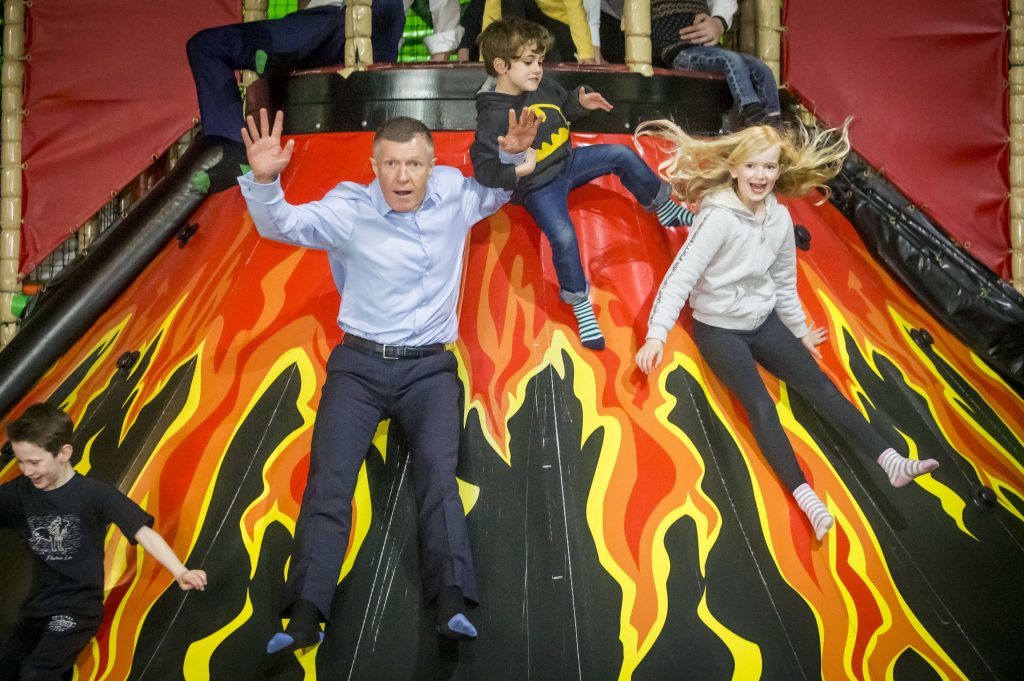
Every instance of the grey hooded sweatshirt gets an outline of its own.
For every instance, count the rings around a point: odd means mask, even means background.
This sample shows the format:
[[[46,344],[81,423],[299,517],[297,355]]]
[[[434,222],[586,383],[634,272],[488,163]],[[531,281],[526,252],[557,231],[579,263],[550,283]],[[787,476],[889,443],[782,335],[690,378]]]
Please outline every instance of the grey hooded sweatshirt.
[[[752,330],[758,328],[773,310],[798,339],[809,333],[805,315],[797,293],[795,244],[792,221],[788,210],[771,194],[765,199],[766,215],[763,224],[746,208],[731,188],[705,197],[688,237],[665,276],[655,299],[650,317],[647,338],[664,341],[688,298],[695,319],[710,326],[735,330]]]

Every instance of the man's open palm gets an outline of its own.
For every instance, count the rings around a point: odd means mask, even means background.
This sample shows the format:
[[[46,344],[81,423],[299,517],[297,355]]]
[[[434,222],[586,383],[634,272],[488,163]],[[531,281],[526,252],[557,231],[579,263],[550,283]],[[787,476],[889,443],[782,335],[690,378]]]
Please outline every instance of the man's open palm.
[[[254,182],[263,184],[272,182],[289,163],[294,147],[294,140],[289,140],[285,146],[281,147],[281,137],[283,126],[283,112],[278,111],[275,117],[273,128],[271,130],[266,109],[259,109],[260,125],[258,129],[253,115],[247,116],[247,128],[242,128],[241,132],[247,155],[248,161],[253,173]]]

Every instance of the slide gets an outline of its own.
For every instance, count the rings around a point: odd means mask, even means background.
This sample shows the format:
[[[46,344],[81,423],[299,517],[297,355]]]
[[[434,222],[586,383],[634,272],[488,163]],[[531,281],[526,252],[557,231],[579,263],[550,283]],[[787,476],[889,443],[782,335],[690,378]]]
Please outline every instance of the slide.
[[[739,405],[713,376],[692,342],[688,312],[669,336],[664,364],[646,377],[633,365],[655,292],[686,232],[661,228],[611,177],[574,191],[570,201],[608,349],[595,353],[579,346],[570,308],[560,302],[547,244],[521,206],[509,206],[472,230],[467,250],[457,352],[464,391],[464,434],[459,479],[479,574],[482,602],[471,614],[481,638],[457,645],[440,640],[420,594],[415,516],[406,449],[398,427],[382,422],[357,486],[351,535],[324,644],[280,660],[266,660],[264,645],[281,623],[278,614],[308,462],[309,443],[327,356],[342,337],[336,323],[338,300],[325,255],[260,239],[236,189],[208,198],[189,221],[198,227],[188,243],[169,245],[13,410],[44,399],[63,406],[76,419],[76,471],[117,485],[156,517],[156,528],[190,565],[209,572],[208,591],[182,593],[157,563],[113,529],[108,539],[106,620],[77,663],[76,680],[415,679],[579,681],[699,679],[1016,679],[1024,663],[1019,634],[1024,602],[1024,399],[916,303],[867,251],[852,226],[820,196],[788,202],[794,220],[810,233],[809,249],[799,252],[799,287],[809,318],[829,331],[822,368],[900,453],[940,461],[937,472],[896,490],[866,453],[853,450],[815,411],[815,405],[764,374],[800,463],[837,522],[822,543],[762,457]],[[313,201],[341,180],[370,181],[370,132],[300,135],[283,183],[290,202]],[[0,581],[7,583],[4,620],[11,621],[27,560],[10,534],[1,536]],[[437,160],[468,173],[471,132],[436,132]],[[575,143],[632,142],[628,135],[580,134]],[[4,460],[0,482],[19,474],[15,462]]]

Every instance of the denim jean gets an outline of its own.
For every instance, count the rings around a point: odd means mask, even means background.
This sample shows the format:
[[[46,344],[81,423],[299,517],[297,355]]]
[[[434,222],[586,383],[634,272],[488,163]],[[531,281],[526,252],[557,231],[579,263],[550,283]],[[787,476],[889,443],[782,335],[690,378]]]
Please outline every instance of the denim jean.
[[[714,46],[691,45],[685,48],[674,58],[672,66],[676,69],[723,73],[734,101],[741,107],[760,102],[768,113],[777,114],[781,111],[778,89],[771,69],[763,62],[755,57]]]
[[[572,304],[587,299],[589,289],[582,264],[574,226],[570,218],[568,208],[568,195],[571,190],[601,176],[614,173],[647,211],[654,211],[670,198],[671,190],[632,148],[620,144],[599,144],[572,149],[559,175],[542,186],[532,190],[522,198],[523,205],[549,240],[562,301]]]

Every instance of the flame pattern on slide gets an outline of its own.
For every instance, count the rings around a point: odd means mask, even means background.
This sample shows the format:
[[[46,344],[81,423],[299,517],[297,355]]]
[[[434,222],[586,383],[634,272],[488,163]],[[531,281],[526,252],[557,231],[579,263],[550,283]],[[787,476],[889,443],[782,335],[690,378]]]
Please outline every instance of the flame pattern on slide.
[[[836,517],[836,527],[821,544],[760,454],[740,407],[711,374],[690,339],[688,314],[670,335],[663,365],[648,378],[636,372],[632,358],[644,336],[653,294],[683,236],[660,228],[612,178],[576,190],[570,201],[608,350],[597,354],[579,346],[570,309],[559,302],[548,247],[522,208],[510,205],[471,232],[456,348],[465,392],[465,448],[460,483],[481,571],[480,654],[459,656],[453,678],[659,679],[687,671],[696,678],[896,679],[908,669],[932,669],[937,678],[955,679],[1000,672],[1013,658],[969,622],[971,605],[950,593],[973,579],[957,568],[1009,580],[1019,566],[1024,507],[1024,403],[1003,381],[916,305],[865,251],[849,224],[830,207],[790,201],[794,221],[810,227],[814,246],[799,257],[799,286],[809,317],[830,331],[822,367],[846,395],[904,455],[939,458],[940,470],[903,490],[892,490],[871,459],[851,450],[806,400],[765,373],[765,379],[807,477]],[[417,598],[415,527],[401,526],[410,513],[400,433],[383,423],[359,480],[350,541],[335,610],[357,638],[329,630],[325,645],[260,672],[259,648],[273,630],[307,469],[309,440],[327,356],[338,341],[337,298],[323,255],[258,239],[237,190],[209,199],[193,218],[201,227],[186,249],[168,248],[18,406],[46,399],[64,406],[76,421],[77,470],[116,483],[157,518],[157,528],[189,563],[211,572],[207,593],[182,595],[162,568],[112,530],[107,543],[107,619],[77,665],[77,679],[178,678],[316,678],[318,669],[343,658],[358,679],[390,667],[426,678],[423,665],[442,665]],[[369,135],[354,133],[300,138],[284,182],[291,202],[313,200],[341,179],[370,180],[369,162],[335,163],[369,157]],[[437,133],[437,158],[469,173],[467,133]],[[979,512],[969,498],[977,483],[995,490],[995,514]],[[397,646],[402,636],[421,636],[417,658],[403,662]],[[626,137],[574,135],[575,143],[630,142]],[[134,367],[118,370],[114,361],[127,350],[140,352]],[[0,473],[2,481],[18,474],[13,463]],[[413,610],[395,614],[396,599]]]

